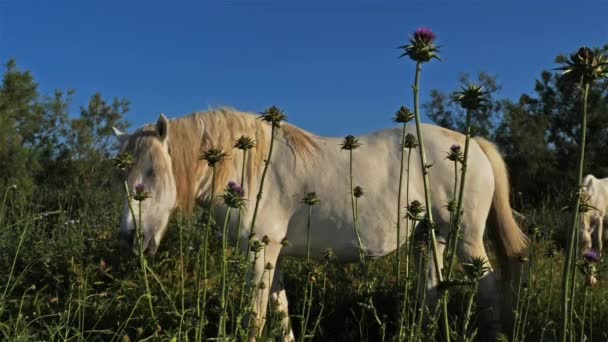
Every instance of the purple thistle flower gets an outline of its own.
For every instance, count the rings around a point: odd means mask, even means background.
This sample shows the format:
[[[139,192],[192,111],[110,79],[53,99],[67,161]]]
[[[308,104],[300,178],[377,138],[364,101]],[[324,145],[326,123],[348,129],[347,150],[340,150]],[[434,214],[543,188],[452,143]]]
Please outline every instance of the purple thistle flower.
[[[450,148],[450,151],[453,153],[460,153],[461,149],[461,146],[457,144],[453,144]]]
[[[235,182],[234,181],[230,181],[228,184],[228,188],[235,192],[238,196],[243,197],[244,197],[244,191],[242,187]]]
[[[421,27],[417,29],[416,30],[413,35],[414,39],[424,41],[430,43],[434,41],[436,37],[435,33],[429,28],[425,27]]]
[[[598,253],[593,250],[589,250],[583,254],[583,258],[587,261],[593,263],[599,262],[600,259]]]
[[[135,186],[135,190],[136,194],[142,194],[144,191],[144,184],[140,183]]]

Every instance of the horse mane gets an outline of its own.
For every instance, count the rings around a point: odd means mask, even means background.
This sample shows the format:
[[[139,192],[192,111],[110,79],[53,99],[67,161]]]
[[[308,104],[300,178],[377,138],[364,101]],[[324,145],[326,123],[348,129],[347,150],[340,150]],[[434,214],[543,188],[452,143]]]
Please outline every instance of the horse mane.
[[[238,111],[231,108],[222,107],[204,112],[197,112],[181,118],[174,119],[170,121],[168,142],[176,185],[178,205],[181,209],[190,212],[198,200],[206,201],[210,199],[212,178],[210,168],[204,160],[200,160],[200,156],[203,151],[213,147],[220,148],[229,155],[216,168],[216,179],[214,193],[218,195],[230,180],[241,182],[240,179],[229,179],[232,175],[240,175],[241,171],[242,151],[233,148],[235,140],[244,135],[253,138],[256,146],[248,152],[247,164],[245,172],[246,178],[245,190],[253,189],[252,185],[258,182],[258,174],[267,156],[271,138],[271,127],[254,115]],[[275,144],[283,142],[288,146],[293,153],[296,160],[301,160],[305,163],[311,159],[318,147],[317,141],[318,137],[297,127],[283,122],[275,136]]]

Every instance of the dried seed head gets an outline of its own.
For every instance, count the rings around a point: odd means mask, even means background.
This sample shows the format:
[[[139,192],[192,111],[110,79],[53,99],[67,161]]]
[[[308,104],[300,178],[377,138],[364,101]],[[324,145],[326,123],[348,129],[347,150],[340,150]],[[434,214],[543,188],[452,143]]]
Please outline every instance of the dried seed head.
[[[218,163],[222,161],[224,158],[228,156],[228,154],[223,151],[222,148],[216,147],[211,147],[201,153],[200,159],[203,160],[207,161],[208,166],[213,167]]]
[[[256,146],[255,141],[253,138],[243,135],[236,139],[234,144],[233,147],[238,149],[245,150],[243,151],[248,150],[253,148]]]
[[[476,110],[484,106],[489,101],[488,96],[488,92],[484,91],[484,88],[485,87],[473,84],[469,84],[469,85],[461,87],[461,91],[455,93],[453,97],[454,101],[459,103],[461,107],[467,110]]]
[[[355,186],[353,189],[353,195],[355,198],[359,198],[365,195],[365,193],[362,187],[359,186]]]
[[[341,150],[354,150],[361,146],[358,139],[351,135],[347,135],[344,139],[343,143],[341,145]]]
[[[310,206],[313,206],[318,204],[319,202],[320,204],[320,199],[316,192],[308,192],[304,197],[302,200],[302,202]]]
[[[120,153],[112,160],[114,167],[122,171],[126,171],[130,169],[134,164],[135,161],[133,156],[131,154],[127,153]]]
[[[405,148],[412,149],[417,147],[418,146],[418,142],[416,138],[413,134],[409,133],[404,137],[403,146]]]
[[[411,112],[407,107],[401,106],[399,110],[395,113],[395,115],[393,119],[393,122],[398,123],[406,123],[414,119],[415,117],[414,113]]]
[[[260,119],[273,125],[273,127],[280,127],[281,122],[286,120],[287,116],[283,113],[281,109],[275,106],[272,106],[260,114]]]

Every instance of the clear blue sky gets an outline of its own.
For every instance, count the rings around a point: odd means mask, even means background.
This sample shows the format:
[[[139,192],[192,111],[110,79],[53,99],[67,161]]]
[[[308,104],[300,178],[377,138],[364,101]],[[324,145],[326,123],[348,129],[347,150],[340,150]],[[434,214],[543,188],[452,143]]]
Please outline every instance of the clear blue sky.
[[[557,54],[574,51],[581,45],[598,46],[608,43],[608,1],[541,1],[535,0],[479,1],[291,0],[140,1],[112,0],[0,0],[0,63],[14,56],[20,67],[32,71],[44,93],[49,94],[55,89],[76,89],[74,113],[98,90],[107,97],[127,97],[132,103],[132,110],[128,117],[135,127],[155,120],[161,111],[172,117],[215,106],[228,105],[243,110],[258,112],[274,104],[284,109],[292,123],[319,134],[335,136],[363,133],[390,126],[393,113],[401,104],[412,106],[411,85],[414,65],[410,60],[398,59],[400,52],[396,47],[406,42],[409,34],[419,26],[428,26],[437,33],[443,61],[425,64],[422,77],[423,101],[432,87],[450,92],[457,87],[458,73],[485,71],[496,75],[503,86],[500,96],[516,99],[522,92],[530,92],[541,70],[555,67],[553,60]]]

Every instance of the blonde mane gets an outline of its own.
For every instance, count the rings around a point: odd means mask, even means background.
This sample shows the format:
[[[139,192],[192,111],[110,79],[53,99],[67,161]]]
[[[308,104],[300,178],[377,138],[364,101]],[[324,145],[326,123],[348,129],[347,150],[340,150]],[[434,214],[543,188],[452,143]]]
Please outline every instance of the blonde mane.
[[[259,183],[258,176],[268,152],[271,136],[270,125],[263,122],[254,115],[237,111],[230,108],[221,108],[203,112],[199,112],[170,121],[168,141],[177,191],[178,206],[187,212],[191,211],[197,200],[209,201],[211,182],[211,170],[205,161],[199,159],[202,151],[215,147],[222,148],[229,156],[216,167],[215,195],[219,194],[226,185],[228,181],[232,180],[240,182],[240,179],[227,179],[232,175],[241,175],[240,166],[242,158],[242,151],[233,148],[235,140],[243,135],[253,138],[257,146],[249,151],[246,169],[246,179],[245,190],[252,189],[252,185]],[[283,142],[289,146],[296,159],[306,162],[310,159],[318,147],[316,136],[289,124],[283,123],[277,133],[275,143]],[[202,183],[195,188],[197,182],[202,179]],[[201,193],[204,198],[197,198]]]

